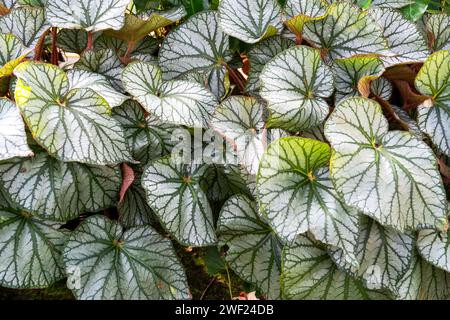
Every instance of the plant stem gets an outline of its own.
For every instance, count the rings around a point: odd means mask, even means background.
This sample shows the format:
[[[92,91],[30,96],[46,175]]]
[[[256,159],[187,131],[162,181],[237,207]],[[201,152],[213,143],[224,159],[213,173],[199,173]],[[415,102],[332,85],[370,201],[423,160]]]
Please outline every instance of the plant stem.
[[[88,32],[88,38],[86,50],[92,50],[93,48],[93,34],[92,32]]]
[[[39,39],[37,44],[35,47],[35,53],[34,60],[37,61],[41,61],[43,51],[46,37],[48,35],[49,31],[48,29],[47,31],[45,31]]]
[[[200,296],[200,300],[204,300],[203,299],[206,293],[215,281],[216,281],[216,277],[213,277],[213,278],[209,283],[205,289],[202,293],[201,298]]]
[[[224,63],[221,64],[224,65],[226,67],[229,74],[234,83],[238,86],[239,89],[242,93],[245,92],[245,86],[238,74],[238,71],[230,67],[229,66],[228,64]]]
[[[231,278],[229,272],[228,267],[229,266],[225,265],[225,269],[227,274],[228,282],[228,286],[230,298],[232,301],[233,297],[231,285]]]
[[[58,56],[57,41],[57,29],[56,27],[52,27],[51,31],[52,37],[52,48],[51,59],[51,63],[54,65],[58,65],[59,60]]]

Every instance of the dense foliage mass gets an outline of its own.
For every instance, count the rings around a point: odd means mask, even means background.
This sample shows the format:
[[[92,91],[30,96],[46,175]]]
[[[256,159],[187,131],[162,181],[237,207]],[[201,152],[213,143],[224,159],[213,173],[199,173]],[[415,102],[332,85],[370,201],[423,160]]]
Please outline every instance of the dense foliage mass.
[[[0,0],[0,286],[14,288],[45,288],[64,278],[77,299],[191,299],[185,268],[173,246],[218,248],[231,270],[244,281],[256,287],[258,297],[272,299],[448,299],[450,294],[450,234],[448,220],[450,187],[450,19],[447,1],[372,0],[360,1],[300,0],[222,0],[218,1],[154,0]]]

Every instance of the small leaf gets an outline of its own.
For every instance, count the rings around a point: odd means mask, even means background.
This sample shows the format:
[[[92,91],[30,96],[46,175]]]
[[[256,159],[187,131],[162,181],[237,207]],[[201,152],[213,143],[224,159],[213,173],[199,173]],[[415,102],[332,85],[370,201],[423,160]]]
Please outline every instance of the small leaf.
[[[7,15],[0,18],[0,27],[3,33],[10,33],[14,35],[27,47],[34,47],[43,33],[50,27],[45,19],[44,8],[23,6],[25,7],[21,7],[15,8]]]
[[[450,231],[444,232],[438,232],[434,230],[427,229],[419,231],[417,242],[417,247],[419,252],[424,259],[432,264],[437,267],[446,271],[446,272],[450,272]]]
[[[428,57],[428,58],[416,77],[415,84],[416,89],[422,94],[430,97],[430,99],[419,106],[417,120],[422,131],[430,136],[433,142],[445,155],[450,156],[450,104],[449,100],[450,94],[450,51],[443,50],[435,53]]]
[[[59,230],[61,224],[40,219],[27,212],[21,210],[14,206],[0,188],[0,285],[4,287],[25,289],[26,288],[44,288],[65,277],[60,259],[63,247],[66,237],[63,231]]]
[[[195,15],[172,32],[168,34],[163,43],[159,55],[159,60],[163,73],[165,79],[172,79],[186,73],[196,70],[206,70],[210,71],[224,63],[229,61],[232,57],[229,48],[229,37],[219,28],[217,20],[217,13],[210,11],[206,11]]]
[[[245,281],[256,284],[261,291],[268,295],[268,299],[276,299],[280,297],[280,282],[279,284],[281,257],[281,245],[277,237],[266,223],[262,221],[258,214],[255,202],[250,201],[247,197],[239,195],[231,198],[226,202],[222,208],[219,219],[218,224],[219,243],[229,247],[225,258],[233,270]]]
[[[278,33],[282,29],[281,14],[281,9],[276,0],[266,0],[262,1],[248,0],[221,0],[219,7],[219,23],[224,32],[247,43],[255,43]]]
[[[0,161],[16,157],[26,157],[34,155],[29,147],[28,147],[24,124],[18,108],[9,100],[4,98],[0,98]]]
[[[0,181],[14,202],[20,207],[45,219],[60,221],[68,221],[78,217],[83,211],[94,212],[114,206],[117,202],[121,181],[121,174],[118,168],[110,167],[90,166],[74,162],[66,163],[57,160],[42,152],[37,152],[33,158],[16,158],[1,162],[0,167]]]
[[[199,84],[180,80],[164,82],[162,80],[161,68],[152,64],[141,62],[134,62],[127,66],[123,72],[122,77],[125,88],[130,93],[140,102],[147,111],[159,118],[164,122],[192,127],[207,127],[212,113],[216,104],[216,97]]]
[[[168,155],[175,143],[171,140],[173,131],[179,127],[163,123],[155,117],[151,115],[146,116],[145,112],[139,104],[132,100],[127,100],[122,106],[118,107],[113,110],[113,117],[120,123],[124,130],[126,138],[134,159],[145,164],[152,160]]]
[[[59,0],[58,2],[48,1],[46,8],[46,18],[52,26],[61,28],[76,29],[82,28],[89,32],[95,32],[110,28],[116,30],[120,29],[124,24],[124,16],[129,0],[105,0],[101,1],[91,0]]]
[[[200,186],[200,181],[207,167],[206,165],[184,164],[179,163],[172,160],[171,156],[167,156],[151,163],[146,169],[142,178],[142,184],[145,190],[148,204],[159,218],[163,227],[175,237],[179,243],[188,246],[207,246],[216,244],[216,238],[213,220],[212,212],[206,196]]]
[[[443,14],[433,14],[429,15],[426,19],[426,28],[429,32],[428,34],[431,39],[431,48],[433,51],[446,50],[450,50],[450,18],[448,14],[441,13]]]
[[[81,224],[70,236],[65,246],[63,255],[66,271],[79,270],[81,288],[72,290],[79,300],[109,300],[116,299],[120,300],[163,299],[188,299],[189,293],[185,273],[181,264],[176,256],[170,241],[162,237],[149,226],[131,228],[125,231],[120,225],[101,216],[94,216],[84,220]]]
[[[287,49],[294,46],[295,42],[280,36],[275,36],[267,39],[257,44],[250,49],[247,55],[249,60],[250,66],[250,73],[248,77],[246,91],[258,91],[260,88],[260,76],[261,72],[266,64],[273,58],[278,54]]]
[[[132,159],[127,149],[124,134],[119,125],[110,115],[111,111],[107,101],[90,89],[76,89],[70,90],[68,77],[62,70],[53,65],[33,62],[24,62],[15,69],[15,74],[18,78],[15,94],[17,104],[35,140],[51,154],[63,161],[76,161],[84,163],[101,165],[121,163]],[[92,148],[93,144],[97,148]]]
[[[380,105],[372,100],[361,98],[349,98],[338,105],[327,121],[325,127],[325,134],[333,149],[330,168],[334,186],[347,205],[354,207],[377,220],[383,225],[392,227],[400,231],[411,229],[415,230],[426,227],[433,228],[442,228],[446,219],[447,203],[435,156],[428,146],[408,132],[400,131],[388,131],[388,122],[383,115]]]
[[[390,52],[384,57],[382,59],[387,67],[397,64],[416,63],[423,62],[429,54],[429,51],[425,39],[416,24],[406,20],[402,16],[398,11],[386,8],[371,8],[369,11],[369,15],[380,25],[383,31],[383,35],[387,41]]]
[[[11,34],[0,34],[0,77],[10,76],[13,72],[14,68],[27,56],[28,52],[24,46],[18,38]]]
[[[269,146],[262,158],[257,178],[257,194],[261,210],[274,230],[284,241],[293,242],[300,234],[310,231],[319,241],[342,248],[350,261],[355,261],[355,244],[357,240],[359,224],[359,219],[357,212],[348,208],[342,203],[332,187],[327,166],[330,156],[330,149],[326,143],[304,138],[291,137],[280,139]]]
[[[320,247],[319,244],[309,239],[305,236],[299,236],[296,242],[293,246],[286,246],[283,251],[281,284],[284,297],[288,299],[325,300],[347,300],[386,299],[386,296],[380,293],[366,289],[360,281],[352,278],[344,272],[339,270],[330,258],[326,250]]]
[[[322,62],[319,52],[315,49],[304,46],[298,46],[284,51],[279,54],[266,65],[260,75],[261,87],[261,96],[268,101],[268,107],[271,113],[268,123],[270,127],[278,127],[287,130],[294,131],[298,131],[314,127],[320,124],[325,118],[329,112],[329,107],[324,98],[331,96],[333,92],[333,86],[334,82],[331,69]]]
[[[387,44],[381,29],[378,25],[366,12],[362,12],[359,8],[347,2],[337,2],[330,5],[324,18],[306,22],[304,30],[304,37],[314,45],[322,49],[323,53],[333,60],[339,58],[347,58],[355,55],[370,54],[372,53],[383,54],[387,52]]]

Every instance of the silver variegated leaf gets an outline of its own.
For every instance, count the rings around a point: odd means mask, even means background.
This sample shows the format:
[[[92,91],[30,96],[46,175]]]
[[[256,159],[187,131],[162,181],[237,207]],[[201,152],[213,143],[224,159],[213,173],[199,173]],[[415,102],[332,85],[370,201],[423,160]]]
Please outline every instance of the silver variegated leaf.
[[[257,177],[257,193],[260,209],[273,229],[284,241],[293,242],[300,234],[310,231],[320,241],[340,248],[345,251],[347,259],[352,263],[356,263],[355,248],[359,230],[359,217],[356,211],[345,206],[335,192],[329,177],[328,162],[330,158],[330,148],[326,143],[304,138],[291,137],[280,139],[270,145],[262,157]]]
[[[129,97],[115,90],[107,79],[107,78],[100,74],[88,71],[75,69],[68,72],[67,71],[67,75],[71,90],[72,89],[81,89],[85,88],[90,89],[94,91],[106,100],[111,108],[113,108],[122,105]]]
[[[107,102],[100,95],[89,89],[76,89],[70,90],[70,85],[67,75],[60,69],[54,65],[32,62],[24,62],[17,67],[14,72],[18,79],[15,94],[15,100],[35,140],[51,154],[63,161],[75,161],[98,165],[115,164],[125,161],[131,160],[131,156],[127,148],[124,133],[119,124],[111,116],[111,109]]]
[[[303,235],[299,237],[294,245],[284,247],[282,261],[282,274],[281,283],[283,296],[288,299],[309,300],[345,300],[386,299],[386,296],[380,293],[366,289],[361,281],[355,279],[338,269],[329,256],[326,250],[316,242]]]
[[[343,59],[338,59],[334,61],[333,68],[333,72],[335,77],[336,97],[336,103],[347,98],[360,95],[360,84],[366,82],[370,83],[374,80],[380,77],[385,70],[383,63],[378,57],[366,57],[354,57]]]
[[[379,104],[366,98],[349,98],[338,105],[327,121],[325,127],[325,134],[333,149],[330,169],[334,186],[347,205],[354,207],[377,220],[383,225],[392,227],[400,231],[411,229],[418,229],[427,227],[442,229],[446,221],[447,203],[440,175],[437,169],[437,161],[431,149],[423,142],[408,132],[402,131],[389,131],[388,123]]]
[[[125,232],[121,225],[102,216],[93,216],[83,221],[79,227],[70,235],[64,249],[63,257],[67,275],[80,276],[80,287],[73,290],[76,297],[81,300],[130,300],[187,299],[190,295],[184,270],[175,253],[170,240],[165,239],[149,226],[129,228]]]
[[[169,124],[165,124],[151,115],[146,115],[144,109],[135,101],[129,100],[119,107],[113,110],[113,116],[122,126],[134,159],[144,164],[154,159],[159,158],[168,154],[175,143],[172,139],[172,134],[177,127]]]
[[[267,116],[265,105],[254,97],[238,96],[232,96],[223,101],[221,105],[217,107],[211,120],[211,126],[232,145],[240,162],[247,170],[251,174],[256,174],[258,169],[260,160],[265,149],[270,142],[269,131],[265,126],[265,120]]]
[[[22,43],[18,38],[11,34],[0,34],[0,77],[10,76],[13,72],[14,68],[25,58],[28,52],[25,47]]]
[[[275,35],[282,29],[281,12],[281,7],[276,0],[221,0],[219,7],[219,24],[224,32],[247,43],[255,43],[265,38]]]
[[[15,8],[8,14],[0,18],[0,28],[3,33],[9,33],[13,34],[27,47],[34,47],[45,31],[50,27],[45,19],[45,15],[44,8],[24,6]]]
[[[79,69],[88,71],[100,74],[106,77],[117,91],[124,92],[123,87],[120,76],[123,69],[122,63],[119,58],[117,53],[111,49],[101,49],[96,51],[90,50],[84,51],[79,60],[75,65],[75,69]]]
[[[262,221],[258,214],[256,203],[241,195],[231,197],[224,205],[221,211],[218,223],[218,231],[219,243],[229,247],[225,257],[226,261],[230,264],[231,268],[245,281],[256,284],[261,291],[268,296],[269,299],[275,299],[280,298],[280,276],[281,254],[282,247],[277,237],[266,223]]]
[[[5,98],[0,98],[0,161],[16,157],[26,157],[34,155],[27,143],[27,139],[24,124],[21,116],[19,110],[13,102]]]
[[[145,190],[148,204],[155,212],[164,228],[177,239],[178,242],[185,245],[200,246],[206,246],[216,244],[216,238],[212,213],[207,197],[201,188],[200,181],[207,168],[207,165],[185,164],[173,160],[171,156],[167,156],[153,162],[146,168],[142,177],[142,184]]]
[[[215,96],[200,84],[181,80],[175,80],[163,82],[161,70],[159,67],[149,63],[139,62],[134,62],[127,66],[122,73],[122,79],[126,90],[138,100],[146,110],[160,119],[165,122],[177,125],[185,125],[191,127],[207,127],[212,113],[217,103]]]
[[[305,22],[313,20],[320,19],[326,14],[327,8],[327,3],[322,0],[286,0],[284,11],[285,17],[284,16],[285,22],[289,29],[296,34],[297,39],[300,39],[303,29]]]
[[[450,274],[445,271],[431,265],[421,258],[419,254],[415,252],[408,270],[400,281],[397,288],[396,297],[403,300],[448,300],[450,293]]]
[[[433,14],[429,15],[426,19],[426,28],[431,36],[431,48],[433,51],[446,50],[450,50],[450,19],[449,15],[445,13],[439,14]]]
[[[261,89],[260,95],[268,102],[268,107],[271,113],[268,123],[269,127],[278,127],[287,130],[294,131],[298,131],[314,127],[321,123],[329,113],[329,107],[324,98],[331,96],[334,90],[333,86],[334,82],[331,69],[322,62],[320,54],[317,50],[304,46],[298,46],[286,50],[275,57],[266,65],[260,75]]]
[[[27,212],[17,208],[3,192],[0,187],[0,285],[4,287],[25,289],[38,288],[44,288],[49,286],[55,282],[64,278],[65,274],[62,266],[61,255],[66,236],[64,232],[60,230],[61,224],[40,219]]]
[[[446,271],[446,272],[450,272],[450,231],[444,232],[438,232],[434,230],[427,229],[419,231],[417,242],[417,248],[422,257],[427,261],[437,267]]]
[[[371,92],[375,95],[387,101],[392,97],[393,91],[393,87],[391,83],[386,78],[380,77],[371,82]]]
[[[378,25],[366,12],[362,12],[358,7],[348,2],[335,2],[328,7],[327,12],[324,18],[305,22],[304,37],[314,45],[322,49],[323,53],[333,60],[339,58],[347,58],[356,55],[376,53],[382,54],[387,52],[387,43],[384,38],[382,30]]]
[[[361,279],[369,289],[388,289],[395,292],[399,282],[407,270],[411,262],[414,249],[414,238],[409,234],[402,234],[388,227],[384,227],[369,217],[363,217],[361,220],[361,225],[356,248],[356,254],[359,268],[355,268],[345,260],[346,258],[341,249],[333,250],[330,254],[332,258],[340,268],[352,275]]]
[[[68,221],[77,217],[84,211],[94,212],[111,207],[116,204],[121,182],[120,170],[114,167],[92,166],[76,163],[65,163],[52,158],[44,152],[38,152],[33,158],[16,158],[4,161],[0,165],[0,181],[13,201],[22,208],[45,219],[60,221]]]
[[[57,35],[57,44],[58,48],[66,52],[72,52],[80,54],[86,49],[88,42],[88,34],[85,30],[81,29],[61,29]]]
[[[433,54],[428,58],[416,77],[415,84],[416,89],[422,94],[431,97],[418,107],[417,119],[419,126],[423,132],[430,136],[433,142],[445,155],[450,156],[450,71],[450,51],[444,50]]]
[[[374,7],[369,10],[369,14],[382,28],[384,37],[388,43],[389,53],[382,58],[386,66],[391,66],[397,64],[414,63],[423,62],[429,54],[429,50],[427,44],[423,35],[415,23],[412,22],[405,19],[400,12],[393,9]]]
[[[232,55],[229,49],[229,38],[218,25],[217,16],[218,14],[212,11],[205,11],[192,16],[189,20],[167,35],[163,43],[159,55],[159,61],[163,71],[164,79],[171,79],[192,71],[205,70],[210,71],[229,61]]]
[[[371,2],[372,6],[384,8],[402,8],[414,2],[413,0],[372,0]]]
[[[46,18],[52,26],[61,28],[76,29],[82,28],[90,32],[95,32],[107,29],[111,29],[118,30],[124,25],[125,11],[129,3],[129,0],[69,0],[59,0],[58,2],[50,1],[46,4]]]
[[[259,78],[262,70],[267,63],[278,54],[287,49],[294,46],[296,44],[291,40],[287,39],[281,36],[275,36],[269,38],[254,46],[250,49],[247,55],[249,60],[250,66],[250,73],[247,80],[246,90],[252,92],[260,90],[260,82]]]

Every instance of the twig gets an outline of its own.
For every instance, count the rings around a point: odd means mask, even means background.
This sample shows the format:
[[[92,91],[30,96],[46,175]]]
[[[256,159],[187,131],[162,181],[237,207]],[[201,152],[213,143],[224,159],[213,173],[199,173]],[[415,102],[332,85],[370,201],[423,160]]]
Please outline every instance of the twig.
[[[49,31],[50,30],[48,30],[44,32],[39,39],[37,44],[35,48],[35,53],[34,60],[37,61],[41,61],[43,50],[45,43],[46,36],[48,35]]]
[[[233,297],[231,285],[231,278],[229,272],[228,267],[229,266],[225,265],[225,269],[227,274],[228,282],[228,286],[230,298],[232,301]]]
[[[205,289],[202,293],[201,298],[200,296],[200,300],[204,300],[203,299],[206,293],[215,281],[216,281],[216,277],[213,277],[213,278],[209,283]]]
[[[56,27],[52,27],[51,29],[52,39],[52,48],[51,59],[51,63],[54,65],[58,65],[59,57],[58,58],[57,41],[57,29]]]

